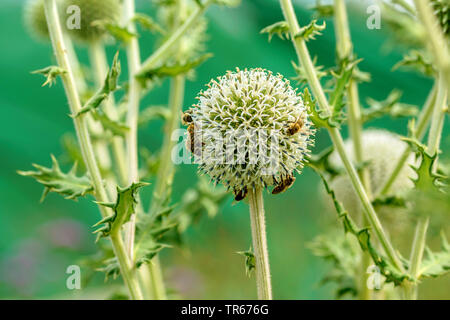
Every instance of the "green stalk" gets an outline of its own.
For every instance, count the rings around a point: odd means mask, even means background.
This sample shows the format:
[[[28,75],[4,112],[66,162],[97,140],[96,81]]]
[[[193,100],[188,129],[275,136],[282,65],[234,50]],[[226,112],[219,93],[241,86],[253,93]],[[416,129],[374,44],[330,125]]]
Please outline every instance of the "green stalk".
[[[447,91],[450,91],[450,51],[445,37],[433,12],[429,0],[414,0],[417,9],[418,15],[424,26],[426,33],[426,39],[433,55],[435,62],[439,69],[446,83]]]
[[[328,128],[331,139],[344,165],[356,192],[362,203],[366,216],[379,240],[389,259],[394,266],[403,273],[404,271],[403,266],[387,235],[382,226],[370,200],[354,167],[350,161],[344,147],[342,136],[337,128]],[[331,112],[326,96],[317,76],[308,50],[305,41],[301,38],[295,35],[299,33],[300,29],[292,4],[290,0],[280,0],[284,16],[289,26],[292,40],[299,60],[305,71],[308,82],[314,95],[322,109]]]
[[[44,4],[46,17],[53,48],[59,67],[67,71],[65,74],[61,75],[63,82],[71,113],[74,114],[78,113],[82,107],[76,85],[74,76],[65,45],[63,34],[58,14],[58,9],[55,0],[45,0]],[[94,191],[97,201],[102,202],[110,202],[103,184],[103,180],[98,166],[96,160],[88,130],[85,115],[73,119],[75,128],[82,153],[85,164],[91,178],[94,187]],[[119,235],[111,235],[112,244],[120,266],[121,273],[125,283],[129,289],[130,295],[133,299],[142,299],[142,295],[132,270],[132,265],[128,258],[124,249],[122,240]],[[111,210],[100,205],[99,207],[103,217],[107,216],[112,214]]]
[[[253,248],[255,259],[255,269],[258,295],[258,299],[263,300],[272,300],[272,293],[270,271],[268,250],[267,249],[267,245],[265,221],[265,214],[263,200],[262,190],[260,187],[250,188],[248,195],[250,211],[251,226],[252,234]]]
[[[358,88],[356,81],[351,80],[347,88],[348,104],[348,124],[351,138],[353,142],[353,150],[356,163],[363,164],[362,124],[361,109]],[[337,45],[337,51],[339,59],[342,60],[353,56],[353,46],[350,33],[345,1],[341,0],[335,0],[334,4],[335,12],[335,22]],[[371,292],[367,285],[368,275],[367,270],[371,263],[371,259],[369,253],[363,252],[360,268],[361,277],[359,287],[359,297],[363,300],[371,300]],[[362,167],[359,171],[359,176],[367,193],[369,198],[372,198],[369,172],[366,167]],[[361,222],[365,225],[369,222],[362,216]]]
[[[414,129],[417,138],[420,142],[424,138],[431,116],[433,113],[435,102],[437,90],[437,80],[433,86],[419,116],[419,118],[415,128]],[[386,195],[395,181],[405,164],[407,160],[411,154],[411,149],[408,145],[398,160],[392,172],[389,177],[381,188],[377,197],[381,197]]]
[[[203,5],[198,5],[197,9],[193,12],[183,24],[174,32],[171,35],[150,57],[145,60],[142,65],[139,71],[136,73],[137,75],[143,73],[147,70],[153,68],[160,60],[166,56],[169,51],[173,48],[186,32],[194,25],[197,20],[206,10],[210,6],[213,1],[209,0]]]
[[[441,137],[446,113],[448,109],[447,100],[447,91],[445,85],[445,81],[444,74],[441,72],[439,76],[439,80],[436,99],[436,103],[433,112],[430,129],[428,140],[428,152],[432,155],[439,153]]]

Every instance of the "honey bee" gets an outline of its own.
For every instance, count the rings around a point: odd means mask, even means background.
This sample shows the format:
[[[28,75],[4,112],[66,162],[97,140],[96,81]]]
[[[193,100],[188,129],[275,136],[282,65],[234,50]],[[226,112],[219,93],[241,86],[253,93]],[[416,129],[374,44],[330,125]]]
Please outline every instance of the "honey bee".
[[[248,192],[248,190],[246,186],[243,189],[239,190],[234,189],[235,199],[235,201],[242,201],[246,196]]]
[[[290,124],[287,130],[288,135],[292,136],[293,135],[297,133],[303,128],[304,124],[303,118],[300,116],[297,120],[296,122]]]
[[[192,123],[193,121],[192,116],[190,112],[191,111],[188,111],[182,114],[182,121],[183,125],[187,125]]]
[[[292,186],[296,179],[294,176],[288,175],[287,175],[285,179],[282,178],[281,182],[273,189],[272,194],[278,194],[284,192]]]
[[[199,135],[195,132],[196,130],[194,122],[190,123],[187,130],[188,134],[188,138],[186,141],[186,145],[187,149],[191,151],[191,153],[192,153],[197,156],[201,156],[201,147],[205,144],[203,143],[200,145],[198,141],[198,137],[195,137]]]

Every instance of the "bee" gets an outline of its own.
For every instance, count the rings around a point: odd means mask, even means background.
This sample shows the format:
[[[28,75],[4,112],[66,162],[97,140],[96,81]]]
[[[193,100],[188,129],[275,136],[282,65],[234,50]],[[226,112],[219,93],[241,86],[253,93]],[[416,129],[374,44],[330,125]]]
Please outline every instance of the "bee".
[[[235,201],[242,201],[247,196],[248,190],[246,186],[243,189],[239,190],[234,189],[235,199]]]
[[[273,189],[272,194],[278,194],[283,192],[290,188],[292,186],[296,179],[295,177],[291,175],[287,175],[285,179],[282,178],[281,182]]]
[[[197,156],[201,156],[201,147],[205,145],[204,144],[203,142],[200,146],[198,139],[199,140],[198,134],[196,132],[196,128],[194,122],[190,123],[187,130],[188,134],[188,138],[186,141],[186,145],[187,149],[191,151],[191,153]]]
[[[188,125],[192,123],[193,121],[192,116],[190,110],[189,110],[184,113],[182,113],[182,121],[183,125]]]
[[[293,135],[299,132],[303,127],[305,123],[304,122],[302,116],[298,116],[300,117],[295,122],[290,124],[287,130],[288,135],[292,136]]]

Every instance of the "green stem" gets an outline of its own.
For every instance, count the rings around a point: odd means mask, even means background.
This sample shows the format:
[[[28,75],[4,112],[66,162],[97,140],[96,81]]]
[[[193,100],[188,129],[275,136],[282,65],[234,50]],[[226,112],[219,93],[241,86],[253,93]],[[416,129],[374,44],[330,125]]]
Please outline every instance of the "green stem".
[[[436,103],[433,112],[430,129],[428,140],[428,151],[431,155],[435,155],[439,152],[442,133],[445,117],[446,111],[448,110],[447,99],[447,92],[445,84],[445,79],[442,71],[439,76],[439,80],[436,98]]]
[[[167,300],[167,295],[165,287],[164,282],[162,271],[162,270],[158,256],[157,256],[152,259],[152,260],[148,265],[150,277],[151,277],[152,291],[153,298],[156,300]]]
[[[267,247],[265,220],[265,214],[263,200],[262,189],[259,187],[249,189],[248,197],[249,201],[251,225],[253,246],[255,261],[255,269],[257,285],[258,299],[263,300],[271,300],[272,296],[271,279],[270,274],[269,257]]]
[[[418,279],[419,273],[425,247],[426,239],[426,235],[429,222],[429,218],[427,217],[425,218],[420,218],[416,228],[412,249],[410,260],[410,270],[409,272],[413,279]],[[406,298],[409,300],[413,300],[417,299],[418,290],[417,283],[409,284],[406,289]]]
[[[335,147],[344,165],[356,192],[362,203],[366,216],[385,251],[389,259],[396,268],[402,272],[404,272],[403,266],[386,233],[383,228],[368,196],[356,171],[353,165],[350,161],[344,147],[342,136],[337,128],[328,128],[329,133]],[[331,112],[326,96],[317,76],[308,50],[305,41],[301,38],[295,36],[299,33],[300,29],[292,4],[290,0],[280,0],[284,16],[289,26],[292,40],[298,57],[301,64],[304,68],[311,89],[323,110]]]
[[[171,35],[150,57],[146,59],[139,71],[136,74],[138,75],[143,73],[147,70],[151,69],[163,58],[167,55],[167,54],[176,44],[182,37],[194,24],[197,20],[206,10],[210,6],[213,1],[209,0],[205,4],[197,6],[197,8],[179,28],[174,32]]]
[[[416,126],[414,129],[415,134],[418,140],[420,141],[424,138],[431,116],[433,113],[435,102],[437,90],[437,80],[432,88],[424,105],[421,112]],[[389,177],[381,188],[377,197],[381,197],[387,194],[403,168],[407,160],[411,154],[411,149],[408,144],[402,154],[399,158],[392,172]]]
[[[356,81],[351,79],[347,89],[348,103],[348,124],[351,138],[353,142],[353,150],[356,163],[363,164],[362,124],[361,109],[359,98],[358,86]],[[337,45],[337,51],[339,59],[342,60],[353,56],[353,49],[346,8],[344,0],[335,0],[335,22]],[[359,297],[363,300],[370,300],[371,296],[371,291],[367,285],[368,275],[367,270],[371,263],[370,255],[366,252],[363,252],[361,262],[360,269]],[[370,175],[366,167],[362,167],[359,171],[359,176],[370,199],[371,195]],[[362,216],[361,222],[365,225],[369,222]]]
[[[63,34],[58,14],[58,9],[55,0],[45,0],[44,4],[46,17],[49,31],[55,55],[59,66],[67,72],[61,76],[62,78],[71,113],[74,114],[78,113],[82,108],[73,73],[65,46]],[[73,119],[75,128],[86,167],[90,175],[94,188],[94,193],[97,201],[102,202],[110,202],[109,201],[96,160],[88,130],[86,121],[86,117],[82,115]],[[142,295],[138,286],[135,285],[134,274],[132,271],[131,263],[124,251],[120,236],[111,236],[113,247],[118,259],[122,275],[133,299],[142,299]],[[104,217],[112,214],[111,210],[99,205],[101,213]]]
[[[429,0],[414,0],[417,9],[418,15],[424,26],[426,33],[426,39],[433,55],[435,62],[439,69],[444,79],[445,79],[447,91],[450,91],[450,51],[445,37],[439,25],[438,21],[434,15]]]

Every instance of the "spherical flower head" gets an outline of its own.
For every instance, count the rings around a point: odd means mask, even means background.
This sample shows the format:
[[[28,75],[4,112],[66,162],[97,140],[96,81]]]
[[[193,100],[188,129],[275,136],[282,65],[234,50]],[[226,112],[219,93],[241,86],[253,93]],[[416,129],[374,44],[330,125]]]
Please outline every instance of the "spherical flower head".
[[[432,0],[431,3],[432,9],[433,7],[434,14],[438,20],[444,34],[448,37],[450,37],[450,1],[448,0]]]
[[[45,14],[44,4],[44,0],[28,0],[25,5],[24,10],[24,18],[25,24],[29,32],[32,36],[36,36],[38,38],[45,39],[49,39],[49,33],[46,19]]]
[[[88,42],[102,39],[106,34],[105,28],[100,24],[108,22],[111,23],[116,23],[120,20],[121,5],[119,0],[64,0],[61,5],[62,16],[69,20],[70,14],[66,12],[69,7],[74,6],[78,7],[81,20],[78,28],[72,26],[69,28],[67,23],[62,23],[66,27],[66,31],[77,40],[83,42]],[[74,10],[71,14],[76,14]]]
[[[291,186],[295,179],[294,172],[300,172],[313,140],[314,130],[311,126],[302,98],[290,85],[289,81],[279,74],[275,75],[266,70],[258,68],[243,71],[229,72],[208,84],[208,90],[199,93],[198,103],[185,114],[185,121],[189,123],[188,134],[188,141],[195,160],[200,165],[199,170],[209,175],[212,180],[233,189],[238,199],[245,197],[247,188],[276,186],[272,193],[279,193]]]

